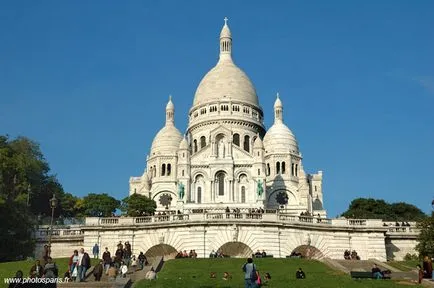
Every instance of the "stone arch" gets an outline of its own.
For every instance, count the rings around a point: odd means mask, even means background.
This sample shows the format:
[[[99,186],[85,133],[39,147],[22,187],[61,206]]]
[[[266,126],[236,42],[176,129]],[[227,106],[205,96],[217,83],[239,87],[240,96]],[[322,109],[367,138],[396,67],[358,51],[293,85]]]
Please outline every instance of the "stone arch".
[[[240,178],[243,174],[246,175],[247,179],[250,179],[250,174],[248,170],[243,168],[238,170],[233,174],[235,174],[235,178],[238,182],[240,179]]]
[[[204,171],[205,170],[200,169],[196,170],[192,172],[192,178],[194,183],[195,179],[199,176],[202,176],[203,177],[205,181],[209,181],[209,179],[208,174]]]
[[[302,245],[298,246],[294,249],[293,250],[291,254],[294,255],[298,255],[303,258],[312,259],[321,259],[325,256],[324,255],[317,247],[309,245]]]
[[[164,257],[164,260],[170,259],[174,259],[178,252],[173,246],[166,244],[157,244],[148,249],[145,253],[145,255],[147,259],[151,258],[160,257]]]
[[[252,257],[253,251],[249,246],[244,243],[236,241],[232,241],[224,244],[217,250],[219,250],[224,254],[222,255],[228,256],[232,258],[245,258]]]

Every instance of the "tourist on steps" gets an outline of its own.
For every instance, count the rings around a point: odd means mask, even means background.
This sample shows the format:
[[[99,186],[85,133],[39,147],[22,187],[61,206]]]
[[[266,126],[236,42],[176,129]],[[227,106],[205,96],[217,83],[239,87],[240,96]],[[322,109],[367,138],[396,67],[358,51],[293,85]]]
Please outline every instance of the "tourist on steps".
[[[94,259],[98,259],[99,257],[99,247],[97,243],[95,243],[95,245],[93,247],[92,251]]]

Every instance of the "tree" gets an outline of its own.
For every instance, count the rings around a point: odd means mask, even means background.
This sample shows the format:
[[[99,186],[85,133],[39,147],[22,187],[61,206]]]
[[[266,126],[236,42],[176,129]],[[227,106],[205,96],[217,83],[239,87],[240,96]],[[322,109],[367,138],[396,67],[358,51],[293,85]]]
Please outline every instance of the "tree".
[[[123,199],[122,201],[121,210],[129,216],[134,217],[140,216],[144,214],[148,215],[152,215],[155,212],[156,208],[156,202],[153,200],[143,195],[140,195],[135,193],[130,196]]]
[[[369,219],[381,219],[387,221],[417,221],[427,216],[418,208],[414,205],[402,202],[390,204],[382,200],[375,199],[369,198],[357,198],[350,203],[348,210],[341,215],[348,218]]]
[[[85,216],[96,217],[110,217],[116,210],[120,205],[120,201],[112,197],[105,193],[99,194],[90,193],[83,198],[83,208]]]
[[[30,139],[23,137],[19,137],[11,141],[8,136],[0,136],[0,242],[5,249],[0,249],[0,261],[12,260],[32,255],[34,248],[34,242],[32,238],[32,234],[36,223],[35,218],[36,215],[48,214],[50,210],[48,198],[51,198],[54,192],[57,196],[63,195],[63,190],[55,176],[49,174],[50,169],[48,164],[45,160],[38,144]]]
[[[431,216],[424,219],[418,222],[417,226],[420,230],[420,234],[418,236],[418,245],[417,243],[416,249],[419,253],[419,255],[423,257],[424,256],[434,257],[434,211]]]

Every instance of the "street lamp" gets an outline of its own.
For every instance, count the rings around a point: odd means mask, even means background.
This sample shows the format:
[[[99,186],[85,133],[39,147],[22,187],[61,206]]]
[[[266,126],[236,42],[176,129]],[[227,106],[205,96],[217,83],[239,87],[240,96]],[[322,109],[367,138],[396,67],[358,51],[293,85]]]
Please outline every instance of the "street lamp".
[[[58,202],[58,200],[55,196],[55,194],[53,194],[53,199],[52,197],[49,201],[50,206],[52,210],[51,221],[50,228],[50,232],[48,246],[49,251],[51,251],[51,242],[53,231],[53,227],[54,211],[57,206]]]

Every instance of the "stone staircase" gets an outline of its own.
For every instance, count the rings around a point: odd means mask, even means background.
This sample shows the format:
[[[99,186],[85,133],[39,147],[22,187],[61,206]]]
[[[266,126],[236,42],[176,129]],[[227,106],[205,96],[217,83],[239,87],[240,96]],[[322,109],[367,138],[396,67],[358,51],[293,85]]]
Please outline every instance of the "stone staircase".
[[[391,280],[399,281],[412,282],[417,281],[418,274],[416,270],[410,271],[401,271],[397,269],[382,262],[378,261],[374,259],[370,260],[340,260],[324,259],[323,262],[328,265],[335,269],[339,270],[346,273],[350,273],[350,271],[361,271],[370,272],[375,263],[381,270],[391,270]],[[430,287],[434,287],[434,282],[424,281],[424,285]]]
[[[109,281],[107,276],[104,272],[101,281],[95,281],[93,274],[92,275],[94,266],[90,268],[86,274],[86,282],[71,282],[59,284],[58,283],[57,287],[73,288],[128,288],[133,286],[131,285],[135,282],[145,278],[146,273],[152,268],[157,272],[161,269],[164,262],[162,256],[156,257],[148,258],[149,265],[145,266],[143,270],[137,269],[130,267],[126,278],[118,278],[114,281]]]

